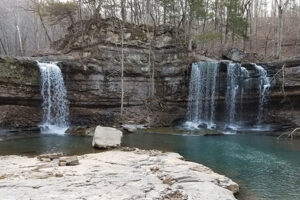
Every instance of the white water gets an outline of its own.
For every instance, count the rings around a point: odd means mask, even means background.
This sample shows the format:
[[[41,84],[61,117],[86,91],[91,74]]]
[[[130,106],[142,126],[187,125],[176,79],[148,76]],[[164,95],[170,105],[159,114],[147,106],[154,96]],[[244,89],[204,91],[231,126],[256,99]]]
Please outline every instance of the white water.
[[[69,103],[67,99],[67,92],[64,83],[63,77],[60,68],[54,63],[43,63],[37,62],[40,70],[41,84],[41,93],[43,100],[42,106],[43,112],[43,121],[40,127],[42,132],[45,133],[64,134],[68,127],[69,121]]]
[[[261,66],[254,64],[255,67],[260,77],[259,82],[259,92],[260,96],[259,101],[259,106],[258,121],[259,125],[262,121],[264,116],[264,107],[266,103],[266,95],[269,90],[271,86],[269,77],[267,77],[267,71]]]
[[[241,75],[243,79],[243,87],[242,85],[241,89],[240,99],[241,97],[240,106],[241,107],[240,110],[243,110],[243,102],[244,104],[243,98],[244,100],[245,87],[248,83],[248,79],[250,76],[249,72],[245,67],[241,67]]]
[[[240,65],[233,63],[229,63],[227,69],[227,83],[226,102],[226,107],[227,119],[227,123],[229,128],[234,129],[234,125],[236,114],[236,109],[237,95],[240,88],[239,79],[239,75],[240,69],[241,71]]]
[[[215,100],[220,91],[216,90],[216,86],[219,68],[219,63],[215,62],[200,62],[192,64],[192,68],[189,90],[189,96],[187,120],[183,127],[190,129],[206,128],[211,129],[218,127],[215,118],[216,102]],[[247,85],[251,83],[250,74],[248,70],[240,64],[236,63],[229,63],[227,66],[227,81],[225,99],[224,116],[223,120],[218,123],[225,131],[226,134],[231,134],[246,128],[243,121],[243,100],[249,89]],[[267,71],[259,65],[253,64],[259,76],[258,78],[259,82],[259,108],[257,114],[257,124],[260,125],[263,119],[265,108],[267,91],[268,92],[271,86],[270,81],[267,75]],[[255,129],[264,130],[261,126],[257,126]]]
[[[199,125],[204,125],[210,128],[215,126],[214,120],[215,116],[215,110],[216,82],[218,73],[218,69],[219,65],[217,62],[200,62],[196,63],[193,63],[192,67],[190,84],[189,89],[189,95],[188,112],[187,116],[188,120],[185,125],[191,129],[198,128]]]

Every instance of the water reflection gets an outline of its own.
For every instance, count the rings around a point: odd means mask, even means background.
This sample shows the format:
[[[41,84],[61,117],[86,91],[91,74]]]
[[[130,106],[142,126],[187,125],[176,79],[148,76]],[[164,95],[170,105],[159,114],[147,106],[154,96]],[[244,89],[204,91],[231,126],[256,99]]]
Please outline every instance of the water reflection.
[[[189,133],[182,135],[178,133],[174,135],[164,132],[164,134],[145,133],[129,134],[125,134],[122,141],[122,146],[135,147],[146,149],[158,149],[164,151],[178,152],[188,160],[203,164],[211,168],[215,171],[231,178],[241,186],[241,193],[239,198],[248,200],[252,199],[273,200],[289,200],[300,199],[300,160],[299,156],[300,150],[300,140],[283,140],[279,141],[274,137],[251,135],[252,134],[208,137]],[[18,134],[7,136],[1,135],[0,150],[0,155],[35,155],[43,153],[58,152],[63,152],[69,155],[76,154],[81,154],[97,152],[91,145],[92,137],[77,137],[39,134],[30,134]]]

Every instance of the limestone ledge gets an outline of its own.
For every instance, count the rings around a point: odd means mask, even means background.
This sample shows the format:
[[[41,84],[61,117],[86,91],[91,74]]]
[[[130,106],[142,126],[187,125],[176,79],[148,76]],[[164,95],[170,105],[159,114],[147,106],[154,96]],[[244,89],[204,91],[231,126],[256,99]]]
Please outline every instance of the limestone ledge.
[[[103,199],[136,199],[140,200],[145,199],[171,199],[175,200],[192,199],[205,199],[216,200],[223,199],[230,200],[236,199],[233,194],[238,192],[239,186],[227,177],[217,174],[210,169],[200,164],[186,161],[178,153],[165,153],[153,150],[123,149],[79,156],[79,165],[73,166],[58,166],[58,159],[49,162],[41,161],[36,158],[23,157],[19,156],[6,156],[0,157],[0,199],[29,199],[33,200],[38,199]]]

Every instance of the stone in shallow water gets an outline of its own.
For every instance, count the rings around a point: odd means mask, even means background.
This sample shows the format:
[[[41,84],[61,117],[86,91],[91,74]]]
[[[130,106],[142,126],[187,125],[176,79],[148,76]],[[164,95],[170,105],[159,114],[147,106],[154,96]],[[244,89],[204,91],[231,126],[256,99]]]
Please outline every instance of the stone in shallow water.
[[[123,135],[121,131],[115,128],[97,126],[95,132],[93,139],[92,146],[96,148],[106,148],[117,147],[121,145],[121,139]]]
[[[66,133],[67,134],[74,136],[91,136],[91,137],[93,136],[95,131],[95,127],[89,127],[79,126],[75,126],[77,127],[72,127],[67,130]]]
[[[143,129],[145,128],[144,125],[129,124],[124,124],[123,126],[122,124],[122,128],[125,129],[123,130],[129,133],[133,133],[137,131],[139,129]]]

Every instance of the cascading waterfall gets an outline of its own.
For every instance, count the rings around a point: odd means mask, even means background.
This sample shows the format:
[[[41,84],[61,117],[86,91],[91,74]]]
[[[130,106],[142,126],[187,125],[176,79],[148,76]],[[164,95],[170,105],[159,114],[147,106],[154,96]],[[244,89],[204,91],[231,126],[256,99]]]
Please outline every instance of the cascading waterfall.
[[[186,124],[191,127],[197,128],[199,125],[204,124],[210,128],[215,126],[214,122],[215,112],[216,83],[218,72],[219,63],[215,62],[200,62],[196,63],[193,63],[192,67],[190,84],[189,91],[188,113],[187,115],[188,121]]]
[[[203,126],[210,128],[216,127],[215,113],[216,107],[216,96],[220,94],[223,95],[216,89],[217,78],[219,75],[220,63],[216,62],[199,62],[193,64],[192,67],[189,89],[189,97],[187,119],[185,126],[188,128],[194,129]],[[250,88],[246,85],[252,84],[250,77],[250,72],[240,64],[236,63],[229,63],[227,66],[227,72],[226,77],[227,81],[225,99],[225,105],[224,109],[225,111],[223,120],[226,124],[222,127],[226,129],[238,130],[242,125],[243,116],[241,111],[243,110],[243,103],[244,96]],[[271,86],[270,81],[267,75],[267,71],[261,66],[254,64],[256,70],[259,75],[259,111],[257,116],[259,124],[262,121],[264,109],[264,105],[266,104],[266,94]],[[222,126],[223,123],[219,124]],[[238,111],[240,111],[238,116]]]
[[[228,118],[227,117],[228,121],[227,122],[229,126],[231,126],[235,120],[236,110],[236,104],[238,91],[240,87],[239,82],[239,75],[240,67],[239,65],[234,63],[229,63],[227,69],[227,83],[226,102],[226,111]]]
[[[248,83],[248,78],[250,77],[250,73],[249,72],[245,67],[241,67],[241,75],[243,80],[243,84],[241,88],[241,92],[240,99],[241,99],[240,104],[240,110],[243,110],[243,105],[244,101],[243,101],[244,99],[245,87]]]
[[[267,72],[263,67],[256,64],[253,64],[257,71],[260,77],[259,80],[259,95],[260,93],[259,102],[259,108],[258,119],[258,123],[261,123],[263,119],[264,107],[264,106],[266,103],[266,94],[269,90],[271,86],[269,77],[267,76]]]
[[[62,73],[59,67],[54,63],[43,63],[37,62],[40,70],[41,82],[41,93],[43,100],[42,106],[43,112],[43,122],[41,126],[42,132],[60,134],[65,132],[68,127],[69,119],[69,103],[67,99],[67,92],[65,87],[63,78]]]

